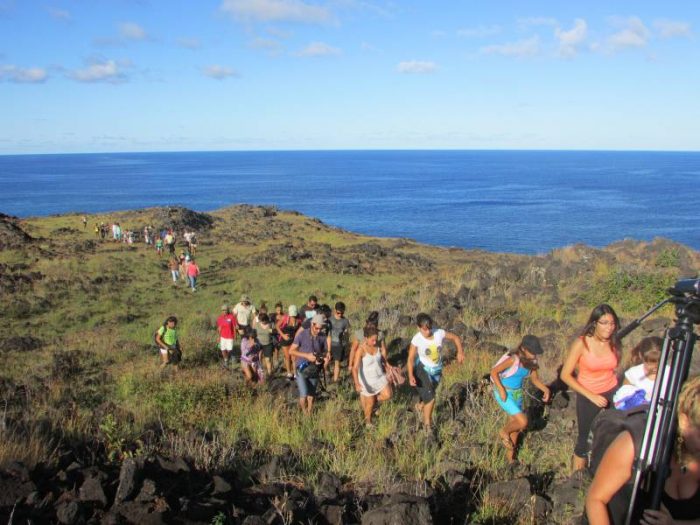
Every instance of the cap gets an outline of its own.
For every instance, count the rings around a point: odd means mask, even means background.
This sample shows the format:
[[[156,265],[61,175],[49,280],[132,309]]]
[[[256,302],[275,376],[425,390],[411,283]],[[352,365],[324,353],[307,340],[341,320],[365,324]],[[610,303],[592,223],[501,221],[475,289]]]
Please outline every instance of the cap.
[[[241,294],[240,302],[250,302],[250,299],[248,295],[244,294],[242,296]]]
[[[296,317],[298,314],[297,306],[295,305],[290,305],[288,308],[288,314],[289,316]]]
[[[321,314],[317,314],[315,315],[314,315],[311,321],[313,325],[314,324],[318,326],[322,326],[326,323],[326,318]]]
[[[229,306],[227,303],[223,303],[225,304],[222,304],[221,309],[223,311],[228,311],[230,307]]]
[[[539,340],[536,336],[528,334],[529,335],[524,336],[522,340],[521,345],[523,347],[532,353],[532,354],[539,355],[543,354],[543,350]]]

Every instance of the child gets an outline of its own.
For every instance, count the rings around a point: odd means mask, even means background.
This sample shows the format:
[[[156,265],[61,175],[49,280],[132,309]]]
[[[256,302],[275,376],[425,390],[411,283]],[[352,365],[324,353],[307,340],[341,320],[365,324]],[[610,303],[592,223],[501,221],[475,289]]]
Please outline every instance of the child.
[[[272,373],[272,359],[274,346],[272,341],[274,327],[271,323],[268,314],[263,312],[258,314],[256,318],[256,329],[258,342],[260,345],[266,372],[269,377]]]
[[[191,288],[192,292],[196,292],[197,277],[201,273],[198,266],[193,258],[191,258],[187,267],[187,274]]]
[[[169,261],[168,266],[171,273],[172,279],[173,281],[173,285],[177,285],[178,280],[179,276],[179,264],[177,260],[178,259],[172,258]]]
[[[156,251],[159,257],[162,257],[163,253],[163,240],[159,237],[156,241],[155,245]]]
[[[261,349],[256,339],[257,335],[256,331],[248,327],[244,328],[241,343],[241,367],[245,380],[246,385],[254,386],[258,383],[262,383],[264,378],[260,364],[260,357]]]
[[[634,365],[625,372],[623,386],[615,394],[614,399],[615,407],[619,409],[630,409],[645,403],[650,403],[655,381],[658,371],[658,367],[663,341],[660,337],[646,337],[632,351],[632,361]]]
[[[175,316],[171,316],[166,319],[164,324],[156,331],[156,343],[160,349],[161,361],[161,366],[163,369],[166,365],[171,364],[176,368],[182,357],[182,352],[179,341],[177,327],[178,320]]]
[[[543,392],[543,401],[548,402],[550,395],[550,389],[542,383],[537,374],[538,365],[536,356],[541,355],[543,351],[538,338],[533,335],[526,335],[516,350],[510,352],[501,357],[491,371],[490,377],[493,383],[494,397],[500,406],[508,416],[506,424],[499,432],[499,436],[507,451],[507,459],[510,464],[515,463],[516,450],[520,433],[527,428],[528,422],[527,417],[523,411],[522,401],[524,380],[529,376],[533,385]]]

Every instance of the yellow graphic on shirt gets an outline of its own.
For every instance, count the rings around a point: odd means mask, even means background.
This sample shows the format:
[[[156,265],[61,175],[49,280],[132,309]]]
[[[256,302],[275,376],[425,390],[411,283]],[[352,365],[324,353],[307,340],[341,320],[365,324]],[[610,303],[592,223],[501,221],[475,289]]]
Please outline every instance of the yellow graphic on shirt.
[[[428,360],[435,364],[438,364],[440,360],[440,348],[437,344],[432,344],[425,348],[424,356]]]

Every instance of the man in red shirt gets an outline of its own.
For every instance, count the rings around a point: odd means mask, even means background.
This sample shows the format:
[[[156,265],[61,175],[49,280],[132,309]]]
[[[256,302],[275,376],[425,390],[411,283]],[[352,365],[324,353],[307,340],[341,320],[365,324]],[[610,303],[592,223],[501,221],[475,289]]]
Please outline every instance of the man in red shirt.
[[[223,367],[228,369],[230,355],[233,349],[233,345],[235,338],[237,324],[236,317],[230,312],[230,308],[228,304],[224,304],[221,308],[222,313],[217,320],[217,325],[220,338],[220,348],[223,359]]]

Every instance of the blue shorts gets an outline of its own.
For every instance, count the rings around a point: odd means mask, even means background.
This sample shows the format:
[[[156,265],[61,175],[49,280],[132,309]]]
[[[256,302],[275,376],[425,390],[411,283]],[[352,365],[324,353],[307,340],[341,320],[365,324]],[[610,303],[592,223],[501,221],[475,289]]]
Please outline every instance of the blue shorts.
[[[296,381],[299,392],[299,398],[314,397],[316,396],[316,392],[319,381],[319,377],[313,378],[305,378],[302,373],[302,371],[297,369],[296,374]]]
[[[497,388],[493,387],[493,394],[495,399],[499,405],[508,415],[513,416],[523,412],[523,392],[522,388],[513,390],[506,388],[507,398],[506,396],[506,401],[502,401]]]

